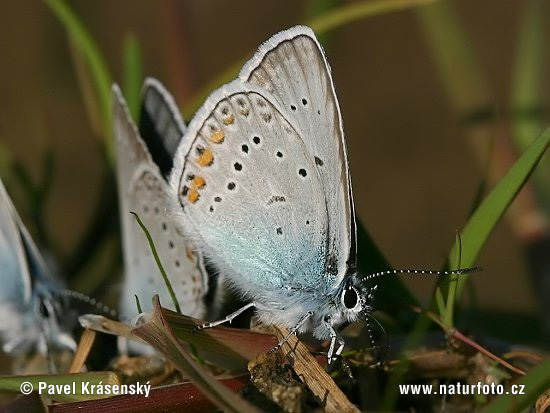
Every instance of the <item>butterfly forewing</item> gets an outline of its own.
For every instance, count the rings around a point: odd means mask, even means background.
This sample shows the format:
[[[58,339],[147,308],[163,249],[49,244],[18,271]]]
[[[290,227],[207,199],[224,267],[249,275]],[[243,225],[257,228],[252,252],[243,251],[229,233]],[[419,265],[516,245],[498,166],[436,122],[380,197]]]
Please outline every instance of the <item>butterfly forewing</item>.
[[[351,192],[348,175],[346,151],[343,135],[341,117],[338,103],[335,93],[329,67],[321,47],[310,28],[304,27],[296,27],[275,35],[260,47],[254,58],[245,65],[240,75],[241,80],[260,86],[269,92],[284,110],[285,115],[300,135],[310,155],[314,159],[316,168],[321,178],[322,192],[327,195],[326,202],[329,219],[327,261],[327,277],[335,276],[332,284],[338,284],[346,272],[346,264],[350,255],[354,253],[355,226],[352,215]]]
[[[150,310],[152,294],[158,293],[162,304],[169,308],[174,308],[163,278],[153,256],[147,238],[130,212],[137,213],[151,234],[161,261],[168,275],[183,313],[200,318],[204,315],[202,298],[206,290],[207,275],[200,256],[194,250],[181,230],[167,214],[166,204],[167,184],[158,167],[155,163],[130,117],[124,101],[117,87],[113,89],[115,121],[115,132],[117,140],[117,169],[120,199],[125,268],[125,278],[121,302],[121,311],[124,317],[131,317],[137,313],[134,295],[138,295],[143,310]],[[165,108],[159,110],[163,113],[168,113]]]
[[[152,78],[148,78],[145,82],[142,95],[143,95],[139,126],[140,135],[145,142],[147,147],[154,162],[160,169],[165,178],[172,168],[174,155],[180,141],[185,132],[186,128],[178,109],[172,97],[160,82]]]

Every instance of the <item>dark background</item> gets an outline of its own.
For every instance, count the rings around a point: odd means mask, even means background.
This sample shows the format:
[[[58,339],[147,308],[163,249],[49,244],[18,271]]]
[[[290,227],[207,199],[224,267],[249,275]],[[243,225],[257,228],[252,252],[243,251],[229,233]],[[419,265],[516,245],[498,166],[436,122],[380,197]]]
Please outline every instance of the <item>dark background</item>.
[[[483,173],[483,166],[473,153],[464,124],[450,104],[431,57],[414,10],[369,17],[331,31],[327,51],[344,120],[357,214],[394,267],[438,269],[442,264],[458,230],[462,228]],[[47,211],[47,228],[59,257],[63,261],[86,226],[98,193],[103,160],[97,136],[93,134],[78,85],[65,31],[43,2],[3,1],[0,16],[0,143],[37,178],[40,172],[39,160],[45,148],[51,145],[55,154],[55,174]],[[308,1],[174,1],[99,0],[70,2],[105,54],[115,80],[121,82],[123,36],[132,31],[142,47],[145,75],[158,77],[184,106],[203,85],[239,59],[250,55],[260,43],[276,32],[305,21]],[[514,62],[519,21],[531,2],[516,0],[463,0],[451,2],[470,41],[469,45],[490,88],[497,111],[508,104],[511,69]],[[536,306],[518,235],[505,219],[501,221],[477,261],[485,270],[471,278],[480,308],[535,313]],[[509,134],[508,118],[499,114],[488,130],[495,139],[506,139]],[[421,298],[430,296],[433,279],[406,281]],[[21,198],[14,194],[16,205],[21,205]]]

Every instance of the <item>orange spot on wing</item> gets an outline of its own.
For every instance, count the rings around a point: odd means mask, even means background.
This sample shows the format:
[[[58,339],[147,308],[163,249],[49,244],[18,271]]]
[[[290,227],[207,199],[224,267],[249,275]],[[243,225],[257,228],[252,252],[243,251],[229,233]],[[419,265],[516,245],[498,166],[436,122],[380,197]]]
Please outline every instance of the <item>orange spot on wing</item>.
[[[223,120],[224,125],[230,125],[234,123],[235,119],[233,115],[227,115]]]
[[[200,195],[196,189],[193,188],[188,191],[187,198],[189,202],[193,203],[197,202],[200,196]]]
[[[191,185],[193,189],[198,189],[203,188],[206,184],[206,182],[204,178],[200,176],[196,176],[193,180]]]
[[[187,258],[191,261],[194,261],[195,254],[194,251],[188,248],[186,250],[186,254]]]
[[[223,131],[224,130],[217,130],[211,135],[209,139],[213,142],[217,144],[221,143],[224,141],[225,135]]]
[[[209,166],[212,164],[214,159],[212,150],[209,148],[205,148],[199,156],[197,160],[198,164],[203,167],[205,166]]]

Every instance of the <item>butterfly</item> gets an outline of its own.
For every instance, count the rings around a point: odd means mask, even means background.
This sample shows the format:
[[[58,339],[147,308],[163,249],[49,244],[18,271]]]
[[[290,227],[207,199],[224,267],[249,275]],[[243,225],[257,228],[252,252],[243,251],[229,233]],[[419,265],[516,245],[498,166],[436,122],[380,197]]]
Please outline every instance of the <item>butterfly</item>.
[[[151,311],[151,297],[158,293],[163,306],[174,309],[173,303],[144,233],[130,212],[136,212],[152,236],[161,262],[167,273],[182,312],[187,315],[202,318],[208,312],[204,302],[209,290],[209,295],[215,294],[216,283],[210,283],[203,259],[190,243],[184,232],[167,213],[168,175],[173,165],[173,156],[186,128],[172,97],[157,80],[148,78],[143,87],[139,131],[131,117],[119,87],[115,84],[112,89],[117,159],[117,172],[124,261],[124,279],[120,306],[121,318],[129,319],[137,314],[135,295],[139,298],[143,311]]]
[[[367,301],[369,295],[356,276],[356,227],[353,200],[341,116],[329,67],[322,48],[311,29],[299,25],[275,35],[262,45],[251,60],[245,64],[237,79],[214,92],[193,118],[177,150],[171,184],[176,213],[198,248],[225,276],[230,285],[251,302],[227,319],[253,306],[261,321],[268,324],[278,324],[291,328],[291,333],[309,330],[319,339],[330,338],[329,361],[338,341],[337,355],[343,347],[343,339],[334,327],[345,321],[355,321],[362,313],[371,309]]]
[[[0,278],[2,285],[0,292],[0,339],[4,353],[16,355],[30,354],[35,351],[48,355],[54,350],[75,352],[76,344],[68,328],[64,323],[66,310],[62,285],[52,272],[35,244],[17,212],[2,181],[0,181]],[[52,370],[56,366],[49,365]]]
[[[329,339],[328,363],[341,353],[345,343],[337,328],[341,324],[367,318],[372,310],[373,296],[376,286],[367,286],[366,282],[385,275],[406,273],[431,274],[460,274],[470,270],[441,271],[390,270],[362,277],[357,275],[357,231],[351,181],[341,115],[329,66],[322,48],[311,29],[303,26],[297,26],[276,34],[260,46],[255,55],[244,65],[237,79],[213,92],[193,118],[176,152],[173,171],[170,176],[172,211],[207,261],[223,273],[229,285],[249,303],[223,319],[201,326],[205,328],[229,321],[252,306],[261,322],[289,327],[289,334],[276,348],[295,333],[310,331],[319,339]]]

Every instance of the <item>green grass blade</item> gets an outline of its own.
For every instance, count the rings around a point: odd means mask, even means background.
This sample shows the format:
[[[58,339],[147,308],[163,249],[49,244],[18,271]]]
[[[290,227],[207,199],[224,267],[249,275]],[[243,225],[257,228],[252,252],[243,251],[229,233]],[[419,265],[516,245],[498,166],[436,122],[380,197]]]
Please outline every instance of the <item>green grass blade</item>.
[[[445,303],[445,301],[442,294],[440,294],[440,290],[436,289],[435,297],[436,307],[445,309],[445,313],[440,315],[445,326],[452,326],[454,318],[454,302],[456,297],[457,283],[455,282],[448,283],[447,300]],[[457,266],[452,268],[461,268],[462,262],[461,256],[462,252],[462,240],[460,234],[457,234],[454,251],[456,257],[454,261]],[[452,305],[446,305],[447,302],[452,303]]]
[[[462,242],[461,265],[465,267],[473,266],[478,255],[498,222],[533,171],[550,144],[550,127],[536,139],[515,163],[509,171],[493,189],[470,218],[460,235]],[[450,296],[445,306],[454,305],[454,301],[460,296],[463,287],[468,277],[463,275],[456,277],[451,277],[451,281],[443,282],[438,289],[438,294],[445,296],[448,289],[448,282],[456,282],[456,297]],[[458,264],[457,259],[457,245],[449,253],[449,264],[451,268],[456,268]],[[440,316],[446,314],[446,308],[439,307]]]
[[[543,127],[539,106],[543,98],[544,88],[542,82],[544,74],[544,50],[545,46],[544,35],[544,5],[542,1],[536,0],[530,2],[520,23],[519,37],[512,76],[511,101],[511,109],[514,121],[512,125],[517,144],[523,151],[532,141],[534,136],[539,135]]]
[[[113,152],[111,134],[112,125],[111,118],[111,90],[112,78],[105,60],[98,47],[88,30],[79,19],[72,9],[62,0],[45,0],[45,3],[54,14],[66,30],[68,35],[75,43],[83,54],[93,81],[98,101],[99,111],[103,124],[105,142],[105,146],[109,159],[113,159]]]
[[[512,115],[512,125],[513,137],[516,145],[522,152],[531,143],[534,137],[539,135],[545,126],[543,122],[544,113],[542,105],[545,100],[544,78],[546,74],[545,56],[545,40],[544,15],[545,3],[541,0],[530,1],[525,10],[525,14],[520,22],[519,36],[512,77],[510,110]],[[546,211],[550,211],[550,162],[543,162],[537,169],[533,176],[533,181],[538,197]]]
[[[344,25],[364,18],[406,9],[417,6],[433,3],[436,0],[372,0],[368,1],[356,2],[347,4],[338,8],[335,8],[322,15],[312,19],[306,23],[309,26],[317,33],[324,33]]]
[[[418,8],[415,12],[418,18],[427,43],[443,87],[445,88],[449,101],[459,116],[469,116],[472,112],[477,112],[487,107],[491,100],[491,95],[489,87],[481,72],[471,47],[471,43],[463,29],[459,20],[456,15],[452,6],[449,2],[439,2],[428,7]]]
[[[125,37],[124,46],[124,67],[123,90],[132,119],[134,119],[136,125],[139,125],[140,107],[140,94],[143,81],[142,66],[142,59],[140,46],[136,38],[133,34],[130,34]]]
[[[487,413],[520,412],[526,409],[536,401],[538,396],[550,387],[550,359],[546,359],[528,372],[528,374],[524,376],[514,383],[517,386],[522,386],[515,389],[523,389],[525,394],[519,395],[507,394],[500,397],[484,408],[482,412]]]
[[[137,313],[140,314],[143,312],[141,304],[138,296],[136,295],[134,295],[135,301],[136,303]]]
[[[331,30],[335,29],[348,23],[369,17],[377,16],[386,13],[403,10],[409,8],[431,3],[438,0],[363,0],[363,1],[351,3],[347,5],[331,9],[330,11],[305,22],[305,24],[309,26],[320,36]],[[182,110],[186,118],[190,118],[212,91],[224,84],[229,82],[235,77],[246,60],[248,56],[239,60],[227,68],[219,75],[207,84],[190,100],[189,104],[185,105]]]
[[[166,286],[168,290],[177,313],[181,314],[182,313],[176,296],[166,272],[165,271],[159,256],[155,245],[150,233],[146,227],[141,220],[137,213],[133,212],[129,212],[135,216],[137,222],[146,236],[148,242],[157,265],[165,282]]]
[[[304,15],[306,20],[310,20],[318,16],[323,15],[327,13],[337,7],[339,2],[338,0],[308,0],[306,8]],[[325,50],[330,49],[330,33],[325,33],[318,36],[319,41],[325,46]]]

